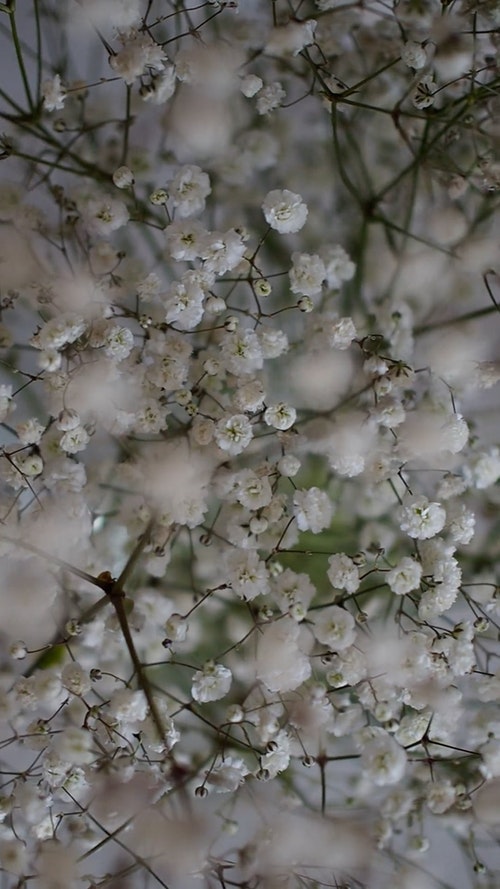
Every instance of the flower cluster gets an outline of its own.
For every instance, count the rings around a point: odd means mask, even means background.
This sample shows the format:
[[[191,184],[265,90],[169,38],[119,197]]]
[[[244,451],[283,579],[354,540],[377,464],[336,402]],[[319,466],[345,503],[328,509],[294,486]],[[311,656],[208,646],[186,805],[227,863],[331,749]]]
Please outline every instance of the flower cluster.
[[[447,831],[452,872],[464,872],[460,889],[493,889],[498,883],[500,716],[498,529],[500,434],[497,417],[499,276],[498,251],[498,11],[494,3],[401,0],[398,4],[209,0],[193,7],[161,0],[79,0],[74,9],[33,1],[30,13],[0,2],[16,69],[0,92],[3,133],[0,149],[0,364],[0,661],[0,883],[5,889],[169,886],[316,887],[435,889],[442,886],[441,841]]]

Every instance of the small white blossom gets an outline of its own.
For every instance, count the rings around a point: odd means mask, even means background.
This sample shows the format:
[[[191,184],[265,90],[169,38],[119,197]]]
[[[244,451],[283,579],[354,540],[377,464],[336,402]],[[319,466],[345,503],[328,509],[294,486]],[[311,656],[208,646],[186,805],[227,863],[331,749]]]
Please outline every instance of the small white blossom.
[[[286,769],[290,762],[291,738],[285,730],[281,730],[272,738],[272,750],[261,757],[261,767],[268,775],[271,780]]]
[[[443,529],[446,519],[446,513],[439,503],[431,502],[423,495],[411,497],[399,510],[400,526],[401,530],[407,533],[410,537],[422,540],[434,537]]]
[[[382,786],[394,784],[401,780],[404,774],[406,766],[406,754],[402,747],[388,734],[380,729],[381,733],[376,735],[364,745],[361,756],[361,764],[368,779],[378,786]]]
[[[295,490],[293,500],[294,514],[299,530],[303,531],[310,530],[314,533],[319,533],[330,525],[333,513],[333,506],[331,501],[326,492],[322,491],[316,487],[311,487],[310,489],[300,490]]]
[[[160,73],[153,76],[148,84],[144,84],[140,89],[140,95],[143,100],[153,105],[161,105],[167,102],[174,94],[177,83],[176,70],[174,65],[170,64],[165,64],[163,69]]]
[[[340,589],[344,589],[350,594],[355,593],[358,589],[360,584],[359,571],[353,560],[344,553],[338,553],[330,556],[328,561],[329,567],[327,572],[329,580],[334,588]]]
[[[80,696],[87,694],[91,687],[91,683],[88,671],[84,670],[79,663],[73,661],[65,665],[62,671],[61,677],[64,687],[73,694]]]
[[[306,204],[302,200],[301,196],[290,191],[286,190],[273,190],[268,193],[262,205],[262,208],[266,221],[270,226],[281,234],[292,233],[298,232],[304,225],[308,215],[308,209]]]
[[[112,69],[124,80],[127,85],[132,85],[137,78],[141,76],[146,68],[150,68],[160,71],[164,68],[166,57],[162,47],[156,44],[148,32],[132,28],[128,31],[120,33],[120,41],[123,47],[115,54],[110,56],[109,63]]]
[[[290,22],[286,25],[274,28],[271,32],[270,37],[264,49],[264,53],[280,57],[285,57],[290,54],[294,56],[298,55],[305,47],[314,43],[314,35],[317,23],[313,18],[302,22]]]
[[[189,218],[172,222],[165,230],[165,234],[168,252],[175,260],[182,261],[191,261],[201,256],[204,248],[205,238],[208,233],[204,226],[198,220]]]
[[[219,700],[227,694],[230,688],[232,680],[232,675],[230,670],[222,665],[216,664],[212,661],[207,661],[202,670],[195,673],[192,680],[191,692],[193,699],[199,703],[204,703]]]
[[[246,416],[240,414],[221,419],[216,424],[214,431],[214,437],[217,444],[222,450],[233,456],[243,452],[250,442],[253,436],[253,432],[251,424]]]
[[[422,568],[419,562],[414,559],[407,557],[403,557],[395,568],[390,570],[386,576],[387,583],[392,591],[397,595],[404,595],[414,590],[418,589],[422,574]]]
[[[19,439],[25,444],[38,444],[46,427],[35,418],[30,418],[29,420],[16,424],[16,432]]]
[[[254,550],[246,551],[233,550],[229,552],[226,558],[227,576],[227,582],[238,596],[246,601],[250,601],[258,595],[266,594],[269,590],[269,580],[268,573],[265,563],[259,559],[258,554]]]
[[[123,360],[129,356],[134,344],[133,332],[129,329],[118,325],[115,325],[108,329],[104,344],[104,351],[107,357],[111,358],[118,362]]]
[[[201,256],[204,261],[204,269],[213,274],[218,275],[223,275],[236,267],[244,256],[246,248],[242,235],[233,229],[223,232],[210,232],[205,236]]]
[[[226,335],[222,345],[221,354],[222,359],[227,370],[234,375],[244,375],[249,374],[261,369],[264,364],[262,350],[257,334],[252,330],[237,330],[230,332]]]
[[[317,640],[333,651],[337,652],[350,647],[353,643],[355,638],[355,621],[351,614],[345,609],[334,605],[321,610],[314,618],[314,634]]]
[[[414,41],[407,41],[403,46],[401,53],[401,58],[405,65],[415,70],[419,70],[426,66],[427,56],[425,48],[422,44]]]
[[[209,772],[206,772],[206,777],[205,784],[212,788],[218,793],[234,793],[244,781],[245,777],[249,774],[249,770],[241,758],[230,756],[226,756],[219,760]]]
[[[264,421],[267,425],[279,430],[284,431],[290,429],[296,421],[296,410],[292,407],[282,402],[279,403],[274,405],[270,405],[265,411],[263,417]]]
[[[201,213],[205,206],[205,199],[211,192],[209,176],[196,165],[188,165],[181,168],[169,184],[168,192],[174,206],[181,217],[188,217]]]
[[[427,805],[431,812],[436,815],[442,814],[450,809],[454,804],[456,800],[456,790],[450,781],[445,780],[441,781],[435,781],[429,788],[426,795],[426,799]]]
[[[299,459],[294,455],[290,454],[282,457],[277,464],[280,474],[286,477],[294,477],[300,469],[301,463]]]
[[[281,105],[286,96],[286,92],[283,88],[281,82],[275,82],[262,88],[259,92],[256,105],[258,114],[261,115],[267,115]]]
[[[334,290],[339,290],[343,282],[351,280],[355,274],[356,268],[355,264],[341,245],[331,245],[333,246],[322,247],[319,252],[325,267],[325,276],[328,287]]]
[[[109,712],[116,720],[120,725],[131,723],[140,722],[144,720],[146,716],[148,707],[146,699],[142,691],[133,691],[127,688],[123,688],[113,694],[109,706]]]
[[[103,198],[91,198],[84,203],[82,210],[82,218],[88,230],[102,237],[106,237],[112,232],[127,224],[129,218],[129,214],[125,203],[118,199],[105,197]]]
[[[85,449],[90,440],[90,436],[84,426],[78,426],[64,433],[59,442],[59,446],[66,454],[75,454]]]
[[[293,293],[311,297],[315,295],[321,291],[322,283],[325,277],[325,267],[321,258],[317,255],[296,252],[291,255],[293,264],[289,273],[291,289]]]
[[[412,101],[416,108],[423,110],[432,106],[435,100],[435,92],[436,86],[432,74],[427,74],[422,77],[412,94]]]
[[[258,637],[257,646],[257,678],[262,681],[271,692],[281,692],[290,691],[296,688],[303,682],[308,679],[311,673],[311,665],[309,659],[299,648],[298,641],[301,626],[289,616],[286,616],[264,627]]]
[[[487,488],[496,483],[500,477],[500,448],[494,445],[489,451],[480,453],[474,456],[469,463],[464,469],[464,475],[466,480],[470,486],[480,490]]]
[[[67,93],[66,90],[61,81],[60,75],[56,74],[52,79],[44,81],[42,85],[42,93],[45,109],[50,112],[63,109]]]
[[[347,349],[356,338],[357,334],[356,328],[351,317],[344,317],[332,322],[329,328],[328,335],[329,344],[336,349],[343,350]]]
[[[247,75],[241,79],[240,89],[243,95],[248,98],[252,98],[263,88],[263,82],[261,78],[255,75]]]

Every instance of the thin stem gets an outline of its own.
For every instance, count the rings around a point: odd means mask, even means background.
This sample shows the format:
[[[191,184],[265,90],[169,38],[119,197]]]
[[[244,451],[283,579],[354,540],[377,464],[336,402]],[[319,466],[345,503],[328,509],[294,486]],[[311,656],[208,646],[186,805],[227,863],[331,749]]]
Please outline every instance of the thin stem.
[[[24,62],[17,28],[14,8],[12,8],[10,14],[10,21],[12,37],[19,68],[25,91],[28,104],[31,110],[34,110],[34,105],[28,78]]]

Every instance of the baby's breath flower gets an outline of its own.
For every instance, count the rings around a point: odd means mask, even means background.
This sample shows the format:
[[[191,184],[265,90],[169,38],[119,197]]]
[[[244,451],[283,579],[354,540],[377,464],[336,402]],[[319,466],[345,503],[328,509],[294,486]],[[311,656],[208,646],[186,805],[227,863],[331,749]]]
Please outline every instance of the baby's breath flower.
[[[407,533],[410,537],[422,540],[434,537],[443,529],[446,519],[446,513],[439,503],[431,502],[423,495],[419,495],[411,498],[402,506],[399,512],[401,530]]]
[[[308,209],[306,205],[302,200],[301,196],[288,190],[273,190],[268,193],[262,205],[263,212],[267,223],[274,229],[281,234],[298,232],[304,225],[308,215]]]
[[[270,405],[265,411],[263,417],[266,424],[270,426],[283,431],[289,429],[294,423],[296,419],[296,412],[294,408],[282,402],[274,405]]]
[[[233,456],[242,452],[247,447],[251,440],[253,435],[252,427],[246,415],[233,415],[225,419],[221,419],[216,425],[214,431],[214,437],[219,447],[224,451]]]
[[[232,675],[230,670],[226,667],[220,664],[216,664],[212,661],[207,661],[202,670],[196,672],[193,677],[191,691],[193,699],[199,703],[205,703],[219,700],[227,694],[230,688],[232,680]]]
[[[56,74],[53,79],[45,80],[42,86],[42,94],[46,110],[50,112],[57,110],[62,110],[64,106],[67,93],[66,89],[62,83],[60,75]]]

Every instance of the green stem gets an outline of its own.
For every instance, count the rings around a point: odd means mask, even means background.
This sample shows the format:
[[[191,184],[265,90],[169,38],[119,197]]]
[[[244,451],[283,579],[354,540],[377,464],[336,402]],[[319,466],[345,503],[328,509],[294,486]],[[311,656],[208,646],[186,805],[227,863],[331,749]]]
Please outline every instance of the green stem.
[[[455,324],[468,322],[491,314],[498,311],[498,307],[494,306],[489,306],[482,309],[476,310],[457,316],[453,318],[435,322],[430,324],[422,325],[414,329],[415,335],[421,335],[444,327],[451,326]]]
[[[37,61],[36,76],[36,91],[37,103],[40,103],[41,99],[42,67],[42,37],[40,19],[39,0],[33,0],[34,5],[36,36],[36,57]]]
[[[12,7],[10,14],[10,20],[12,37],[20,72],[24,87],[28,104],[31,110],[35,110],[28,79],[21,48],[16,22],[14,8]]]

